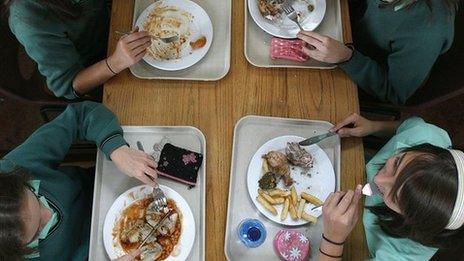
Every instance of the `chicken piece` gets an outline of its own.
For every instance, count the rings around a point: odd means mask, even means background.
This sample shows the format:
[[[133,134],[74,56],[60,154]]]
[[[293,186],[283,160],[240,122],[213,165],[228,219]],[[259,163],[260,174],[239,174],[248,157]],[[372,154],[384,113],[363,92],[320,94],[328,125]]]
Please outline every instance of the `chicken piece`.
[[[287,142],[286,153],[287,158],[293,165],[307,169],[312,168],[314,163],[314,159],[310,153],[308,152],[297,143],[295,142],[289,142],[288,144]]]
[[[266,154],[262,157],[267,161],[270,171],[273,173],[278,175],[282,177],[286,186],[290,186],[293,184],[293,180],[290,175],[290,168],[286,155],[280,152],[276,151],[271,151]]]

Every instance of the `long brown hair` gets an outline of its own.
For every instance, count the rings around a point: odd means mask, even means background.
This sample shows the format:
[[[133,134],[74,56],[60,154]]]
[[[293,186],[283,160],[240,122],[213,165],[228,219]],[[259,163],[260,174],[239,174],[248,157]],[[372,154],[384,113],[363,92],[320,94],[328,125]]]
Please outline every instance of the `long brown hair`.
[[[0,173],[0,260],[22,260],[24,256],[31,253],[35,249],[30,249],[25,246],[23,241],[24,235],[24,228],[21,213],[26,194],[26,189],[30,188],[29,181],[29,175],[23,168],[18,168],[13,171],[8,173]]]
[[[407,238],[428,246],[442,248],[446,248],[462,244],[464,237],[464,229],[452,230],[445,229],[450,219],[456,201],[458,181],[456,165],[452,156],[448,150],[428,144],[423,144],[403,150],[403,152],[414,152],[418,154],[401,170],[392,188],[391,193],[393,201],[397,203],[402,212],[400,215],[383,204],[367,208],[378,217],[377,223],[385,233],[392,237]]]

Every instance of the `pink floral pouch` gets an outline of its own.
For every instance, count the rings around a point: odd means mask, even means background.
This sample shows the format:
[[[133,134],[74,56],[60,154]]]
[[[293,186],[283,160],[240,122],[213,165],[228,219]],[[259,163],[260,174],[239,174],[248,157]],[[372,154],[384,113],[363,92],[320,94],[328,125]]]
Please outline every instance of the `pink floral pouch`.
[[[283,229],[278,232],[275,237],[273,242],[276,253],[280,258],[281,260],[290,261],[299,261],[308,260],[311,249],[309,239],[301,233],[297,231]]]
[[[300,62],[305,62],[310,58],[301,51],[302,47],[306,44],[302,40],[296,39],[285,39],[273,37],[271,41],[270,48],[270,55],[271,59],[283,59]]]

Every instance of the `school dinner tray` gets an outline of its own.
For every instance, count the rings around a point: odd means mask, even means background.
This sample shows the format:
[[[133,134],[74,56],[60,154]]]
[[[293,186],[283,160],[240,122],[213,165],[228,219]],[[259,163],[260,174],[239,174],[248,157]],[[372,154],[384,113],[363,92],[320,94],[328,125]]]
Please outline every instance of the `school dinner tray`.
[[[148,126],[123,126],[124,137],[131,147],[137,149],[136,142],[140,140],[146,152],[150,154],[154,151],[153,146],[166,138],[174,145],[204,154],[203,162],[199,172],[197,185],[191,189],[186,185],[161,177],[159,179],[159,183],[173,189],[181,195],[187,202],[192,210],[196,226],[196,232],[194,245],[187,260],[205,260],[205,192],[206,176],[205,172],[206,168],[206,143],[205,138],[202,132],[194,127],[184,126],[156,127]],[[112,162],[106,158],[99,149],[97,156],[95,178],[90,245],[89,260],[94,261],[109,260],[103,244],[103,228],[105,217],[109,209],[118,196],[130,188],[143,184],[137,180],[129,177],[120,172]]]
[[[274,237],[279,230],[285,228],[299,231],[309,238],[312,248],[311,259],[317,258],[323,224],[320,216],[316,225],[307,225],[292,227],[280,225],[268,219],[257,210],[250,197],[247,188],[247,171],[251,158],[260,147],[269,140],[284,135],[295,135],[303,137],[312,137],[326,132],[333,124],[323,121],[257,116],[245,116],[237,122],[234,132],[230,179],[228,210],[225,239],[225,254],[228,260],[268,260],[279,260],[274,251],[273,242]],[[239,223],[245,218],[257,218],[266,226],[267,234],[265,242],[257,248],[247,248],[238,240],[237,231]],[[340,139],[337,135],[317,143],[327,155],[333,165],[336,179],[336,190],[340,189]]]
[[[193,80],[214,81],[219,80],[225,76],[228,72],[230,67],[231,37],[231,28],[232,0],[191,0],[202,7],[210,17],[213,27],[213,37],[212,44],[208,52],[199,62],[188,68],[176,71],[164,71],[151,66],[143,60],[136,64],[130,67],[131,73],[135,76],[142,79],[158,79],[181,80]],[[139,16],[155,0],[135,0],[133,19],[133,25]]]
[[[281,59],[273,60],[270,58],[269,49],[272,36],[260,28],[255,22],[249,13],[247,1],[259,1],[257,0],[245,0],[245,26],[244,51],[246,59],[253,65],[259,67],[277,67],[300,68],[331,69],[337,67],[331,64],[322,63],[310,58],[307,62],[295,62]],[[326,13],[321,23],[314,31],[331,37],[339,41],[343,42],[343,36],[341,14],[341,9],[339,0],[326,0]]]

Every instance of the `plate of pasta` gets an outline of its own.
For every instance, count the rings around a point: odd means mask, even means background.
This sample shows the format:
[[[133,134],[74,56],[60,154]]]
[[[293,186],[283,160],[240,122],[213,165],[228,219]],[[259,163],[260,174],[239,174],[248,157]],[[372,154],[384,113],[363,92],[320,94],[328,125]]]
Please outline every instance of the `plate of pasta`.
[[[193,214],[188,204],[183,197],[171,188],[161,185],[160,186],[167,198],[167,206],[164,211],[156,212],[152,206],[153,202],[152,188],[146,185],[141,185],[130,189],[117,198],[109,210],[104,221],[103,236],[104,245],[109,258],[113,260],[135,250],[141,246],[141,251],[140,260],[168,260],[173,261],[182,260],[186,260],[193,246],[195,238],[195,223]]]
[[[152,41],[151,46],[147,48],[147,52],[143,59],[145,62],[154,67],[162,70],[173,71],[185,69],[192,66],[200,61],[207,53],[212,44],[213,36],[213,26],[210,18],[204,9],[197,4],[189,0],[161,0],[155,2],[146,8],[140,15],[137,20],[135,25],[141,30],[146,31],[152,36]],[[178,36],[175,41],[167,43],[160,39],[173,36]]]

